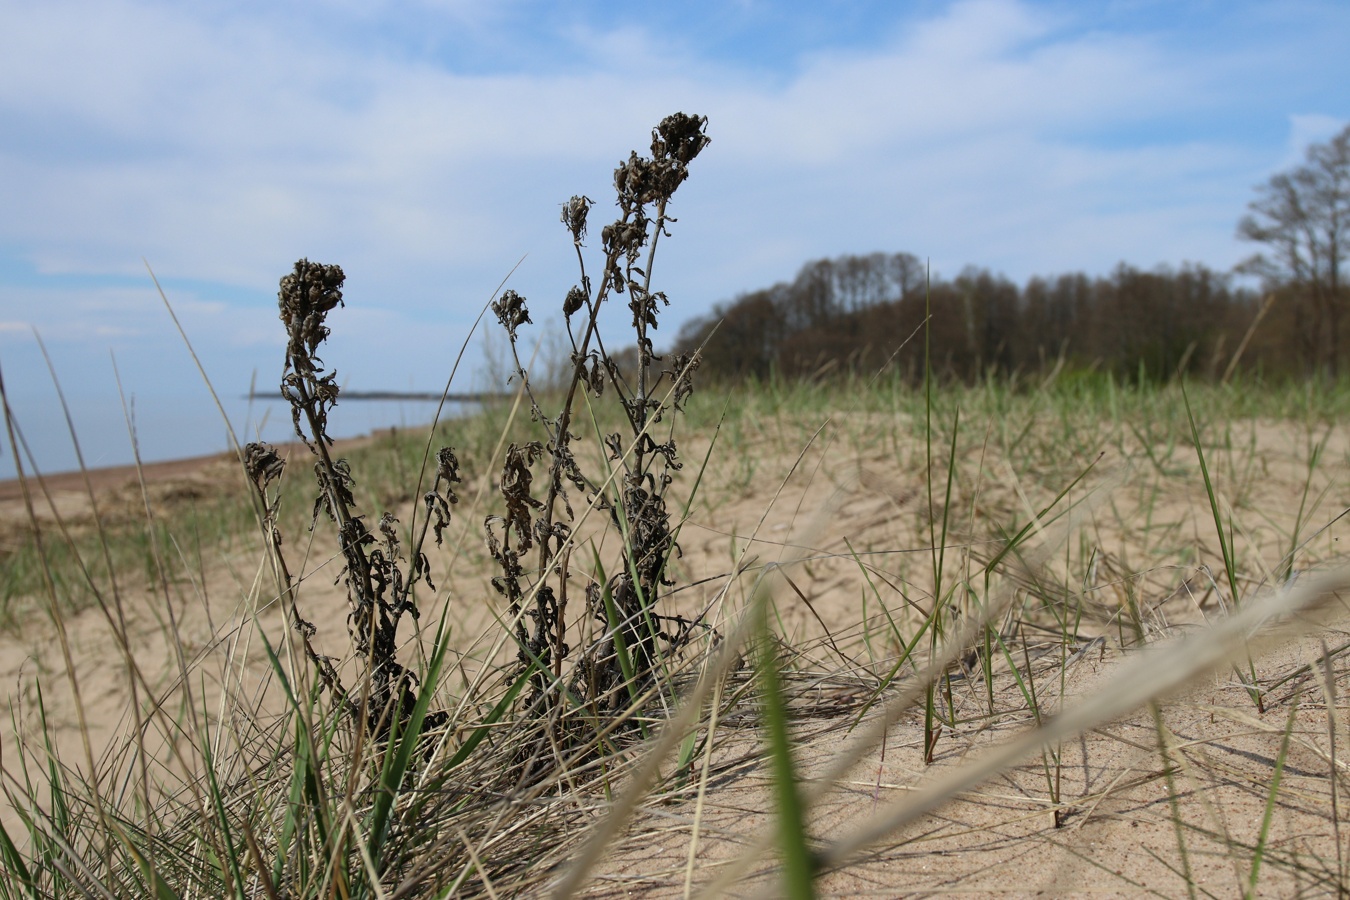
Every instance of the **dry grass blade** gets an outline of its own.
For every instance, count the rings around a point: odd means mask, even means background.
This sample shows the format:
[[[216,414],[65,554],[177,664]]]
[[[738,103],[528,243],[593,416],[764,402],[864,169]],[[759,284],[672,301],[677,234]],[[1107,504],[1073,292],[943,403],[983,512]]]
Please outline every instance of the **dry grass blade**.
[[[987,604],[980,616],[969,619],[945,641],[902,690],[886,701],[881,714],[863,723],[846,747],[830,760],[823,774],[802,786],[802,801],[807,809],[814,805],[852,770],[872,750],[883,743],[891,728],[906,714],[940,676],[961,657],[983,631],[1007,613],[1014,598],[1013,592],[1007,591]],[[763,832],[733,861],[722,869],[700,894],[703,898],[720,896],[740,880],[774,843],[775,835],[771,828]],[[1041,564],[1060,540],[1051,540],[1046,546],[1026,555],[1012,554],[1011,561],[1026,572]],[[1010,553],[1010,548],[1005,548],[1001,556]]]
[[[820,849],[818,859],[823,868],[842,866],[855,854],[1044,747],[1085,732],[1167,696],[1195,680],[1249,654],[1255,656],[1306,631],[1316,622],[1303,617],[1320,617],[1345,604],[1338,593],[1350,587],[1350,572],[1340,571],[1302,579],[1293,587],[1250,602],[1231,616],[1206,629],[1161,646],[1149,648],[1122,665],[1109,687],[1081,700],[1018,739],[1008,742],[925,786],[850,833]]]

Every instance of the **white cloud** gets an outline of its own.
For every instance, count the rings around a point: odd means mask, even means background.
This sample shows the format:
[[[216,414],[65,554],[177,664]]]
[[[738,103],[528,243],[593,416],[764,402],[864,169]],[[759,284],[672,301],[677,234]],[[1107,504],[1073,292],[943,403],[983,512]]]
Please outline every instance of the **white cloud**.
[[[0,295],[0,315],[6,318],[0,325],[0,342],[29,342],[34,329],[50,344],[82,345],[81,352],[95,351],[103,355],[109,345],[126,350],[134,349],[140,341],[177,343],[178,337],[168,313],[147,275],[144,287],[86,288],[13,288]],[[185,292],[169,291],[175,314],[188,330],[204,337],[214,346],[227,350],[254,347],[276,348],[284,344],[279,328],[270,327],[275,314],[270,308],[243,311],[236,305],[217,300],[204,300]],[[260,321],[268,326],[265,333],[256,328]]]
[[[662,114],[677,107],[709,113],[715,142],[702,172],[733,199],[759,176],[781,180],[779,196],[759,194],[761,226],[809,229],[811,218],[851,209],[872,213],[858,224],[877,226],[875,183],[948,195],[973,181],[985,186],[984,206],[993,216],[1010,198],[993,187],[1024,182],[1028,158],[1062,153],[1067,135],[1114,120],[1135,120],[1185,106],[1194,78],[1181,65],[1168,65],[1136,39],[1057,37],[1057,20],[1021,3],[982,0],[954,5],[942,15],[899,33],[884,50],[866,55],[816,54],[781,88],[719,68],[706,77],[669,78],[637,64],[578,74],[458,75],[423,61],[408,62],[267,30],[268,21],[202,21],[182,7],[127,5],[92,9],[69,43],[71,12],[33,12],[17,31],[36,33],[25,56],[10,61],[48,76],[26,101],[95,132],[96,140],[141,142],[137,151],[70,160],[12,153],[6,167],[18,175],[5,200],[22,211],[0,235],[23,248],[43,271],[134,272],[144,254],[167,274],[246,284],[272,281],[280,260],[321,250],[387,273],[401,291],[400,271],[442,265],[499,270],[518,250],[535,249],[553,224],[539,214],[572,192],[568,179],[604,185],[609,168]],[[568,33],[594,58],[662,59],[660,38],[631,29],[605,32],[598,25]],[[814,196],[812,216],[783,215],[803,179],[848,192]],[[54,68],[49,60],[59,45],[81,65]],[[939,196],[915,226],[941,224]],[[830,174],[850,170],[862,176],[847,186]],[[680,71],[699,73],[698,61],[676,59]],[[953,158],[967,162],[961,173],[941,164]]]

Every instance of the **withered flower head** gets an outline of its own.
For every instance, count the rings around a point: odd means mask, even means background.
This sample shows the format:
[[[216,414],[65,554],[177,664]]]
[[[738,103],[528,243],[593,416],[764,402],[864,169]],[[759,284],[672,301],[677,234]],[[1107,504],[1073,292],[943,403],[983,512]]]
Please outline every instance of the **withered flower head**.
[[[562,208],[561,220],[572,234],[575,244],[580,245],[586,234],[586,220],[592,202],[588,197],[574,195]]]
[[[345,277],[341,266],[312,263],[306,258],[295,263],[294,271],[281,279],[278,297],[280,315],[288,334],[287,363],[300,371],[314,371],[313,358],[318,345],[325,340],[330,331],[323,324],[328,312],[343,302],[341,290]]]
[[[244,446],[244,464],[248,475],[260,491],[281,475],[285,462],[277,453],[273,446],[264,442],[251,442]]]
[[[440,449],[437,454],[437,477],[449,484],[462,482],[459,472],[459,463],[453,449],[447,446]]]
[[[679,163],[668,159],[653,160],[637,156],[636,152],[631,152],[629,159],[618,166],[614,174],[614,182],[619,204],[624,210],[633,210],[644,205],[668,199],[682,180],[687,177]]]
[[[492,303],[491,307],[501,324],[507,329],[509,337],[514,341],[518,327],[523,324],[532,323],[528,311],[525,298],[513,290],[506,290],[500,298]]]
[[[675,355],[671,362],[671,367],[666,372],[673,382],[672,405],[677,409],[683,409],[683,403],[693,392],[693,374],[699,367],[701,363],[701,353],[696,349],[692,354],[688,353],[680,353]]]
[[[573,286],[565,297],[563,309],[565,316],[569,317],[580,310],[585,304],[587,298],[585,293],[580,286]]]
[[[653,132],[652,150],[654,158],[659,159],[670,158],[683,165],[690,163],[712,140],[704,133],[707,123],[707,117],[690,115],[680,112],[666,117]]]
[[[622,252],[630,263],[635,263],[648,239],[647,227],[650,220],[637,208],[629,221],[619,220],[602,228],[602,240],[607,257],[617,260],[617,252]],[[621,282],[614,287],[622,294],[623,290]],[[613,274],[618,275],[617,269]]]

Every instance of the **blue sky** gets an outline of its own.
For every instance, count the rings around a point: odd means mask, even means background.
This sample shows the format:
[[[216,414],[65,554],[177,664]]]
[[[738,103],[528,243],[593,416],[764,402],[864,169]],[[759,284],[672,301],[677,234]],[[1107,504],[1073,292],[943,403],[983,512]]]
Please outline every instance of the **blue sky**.
[[[655,279],[673,301],[661,334],[740,292],[790,278],[806,260],[846,253],[911,251],[948,276],[973,263],[1022,281],[1031,275],[1196,261],[1224,270],[1252,251],[1233,235],[1254,186],[1350,121],[1350,5],[1343,2],[1031,2],[719,2],[674,4],[335,0],[328,2],[0,2],[0,364],[24,431],[48,471],[72,464],[33,329],[46,341],[92,460],[114,464],[130,457],[112,364],[134,402],[142,452],[150,459],[223,449],[223,428],[147,276],[143,258],[158,274],[218,390],[229,398],[278,381],[283,343],[274,305],[277,280],[301,256],[345,266],[349,306],[335,314],[328,359],[352,388],[439,389],[477,311],[522,256],[510,284],[540,310],[559,305],[576,272],[557,212],[569,195],[584,192],[608,209],[612,168],[670,111],[707,114],[712,142],[676,198],[674,239],[662,247]],[[242,428],[245,408],[232,400],[230,414]],[[363,427],[354,409],[345,431]],[[479,387],[470,371],[456,385]]]

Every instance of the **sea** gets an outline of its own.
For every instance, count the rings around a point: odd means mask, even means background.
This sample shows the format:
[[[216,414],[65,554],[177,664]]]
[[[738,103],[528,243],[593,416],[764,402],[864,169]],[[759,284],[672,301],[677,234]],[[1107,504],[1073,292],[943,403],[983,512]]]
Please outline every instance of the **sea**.
[[[274,397],[221,397],[222,411],[209,396],[156,395],[149,397],[129,397],[125,412],[121,404],[71,398],[69,404],[75,440],[59,402],[50,397],[36,398],[10,397],[25,473],[56,474],[80,469],[77,442],[85,466],[90,469],[133,464],[138,453],[143,463],[208,456],[229,451],[231,429],[241,444],[259,439],[280,444],[296,438],[287,404]],[[437,416],[440,397],[422,394],[410,395],[382,393],[372,396],[344,395],[329,415],[329,432],[336,439],[356,437],[395,427],[401,429],[429,425]],[[465,415],[480,407],[474,398],[447,399],[439,415],[440,422]],[[16,477],[15,456],[8,437],[0,433],[0,479]]]

